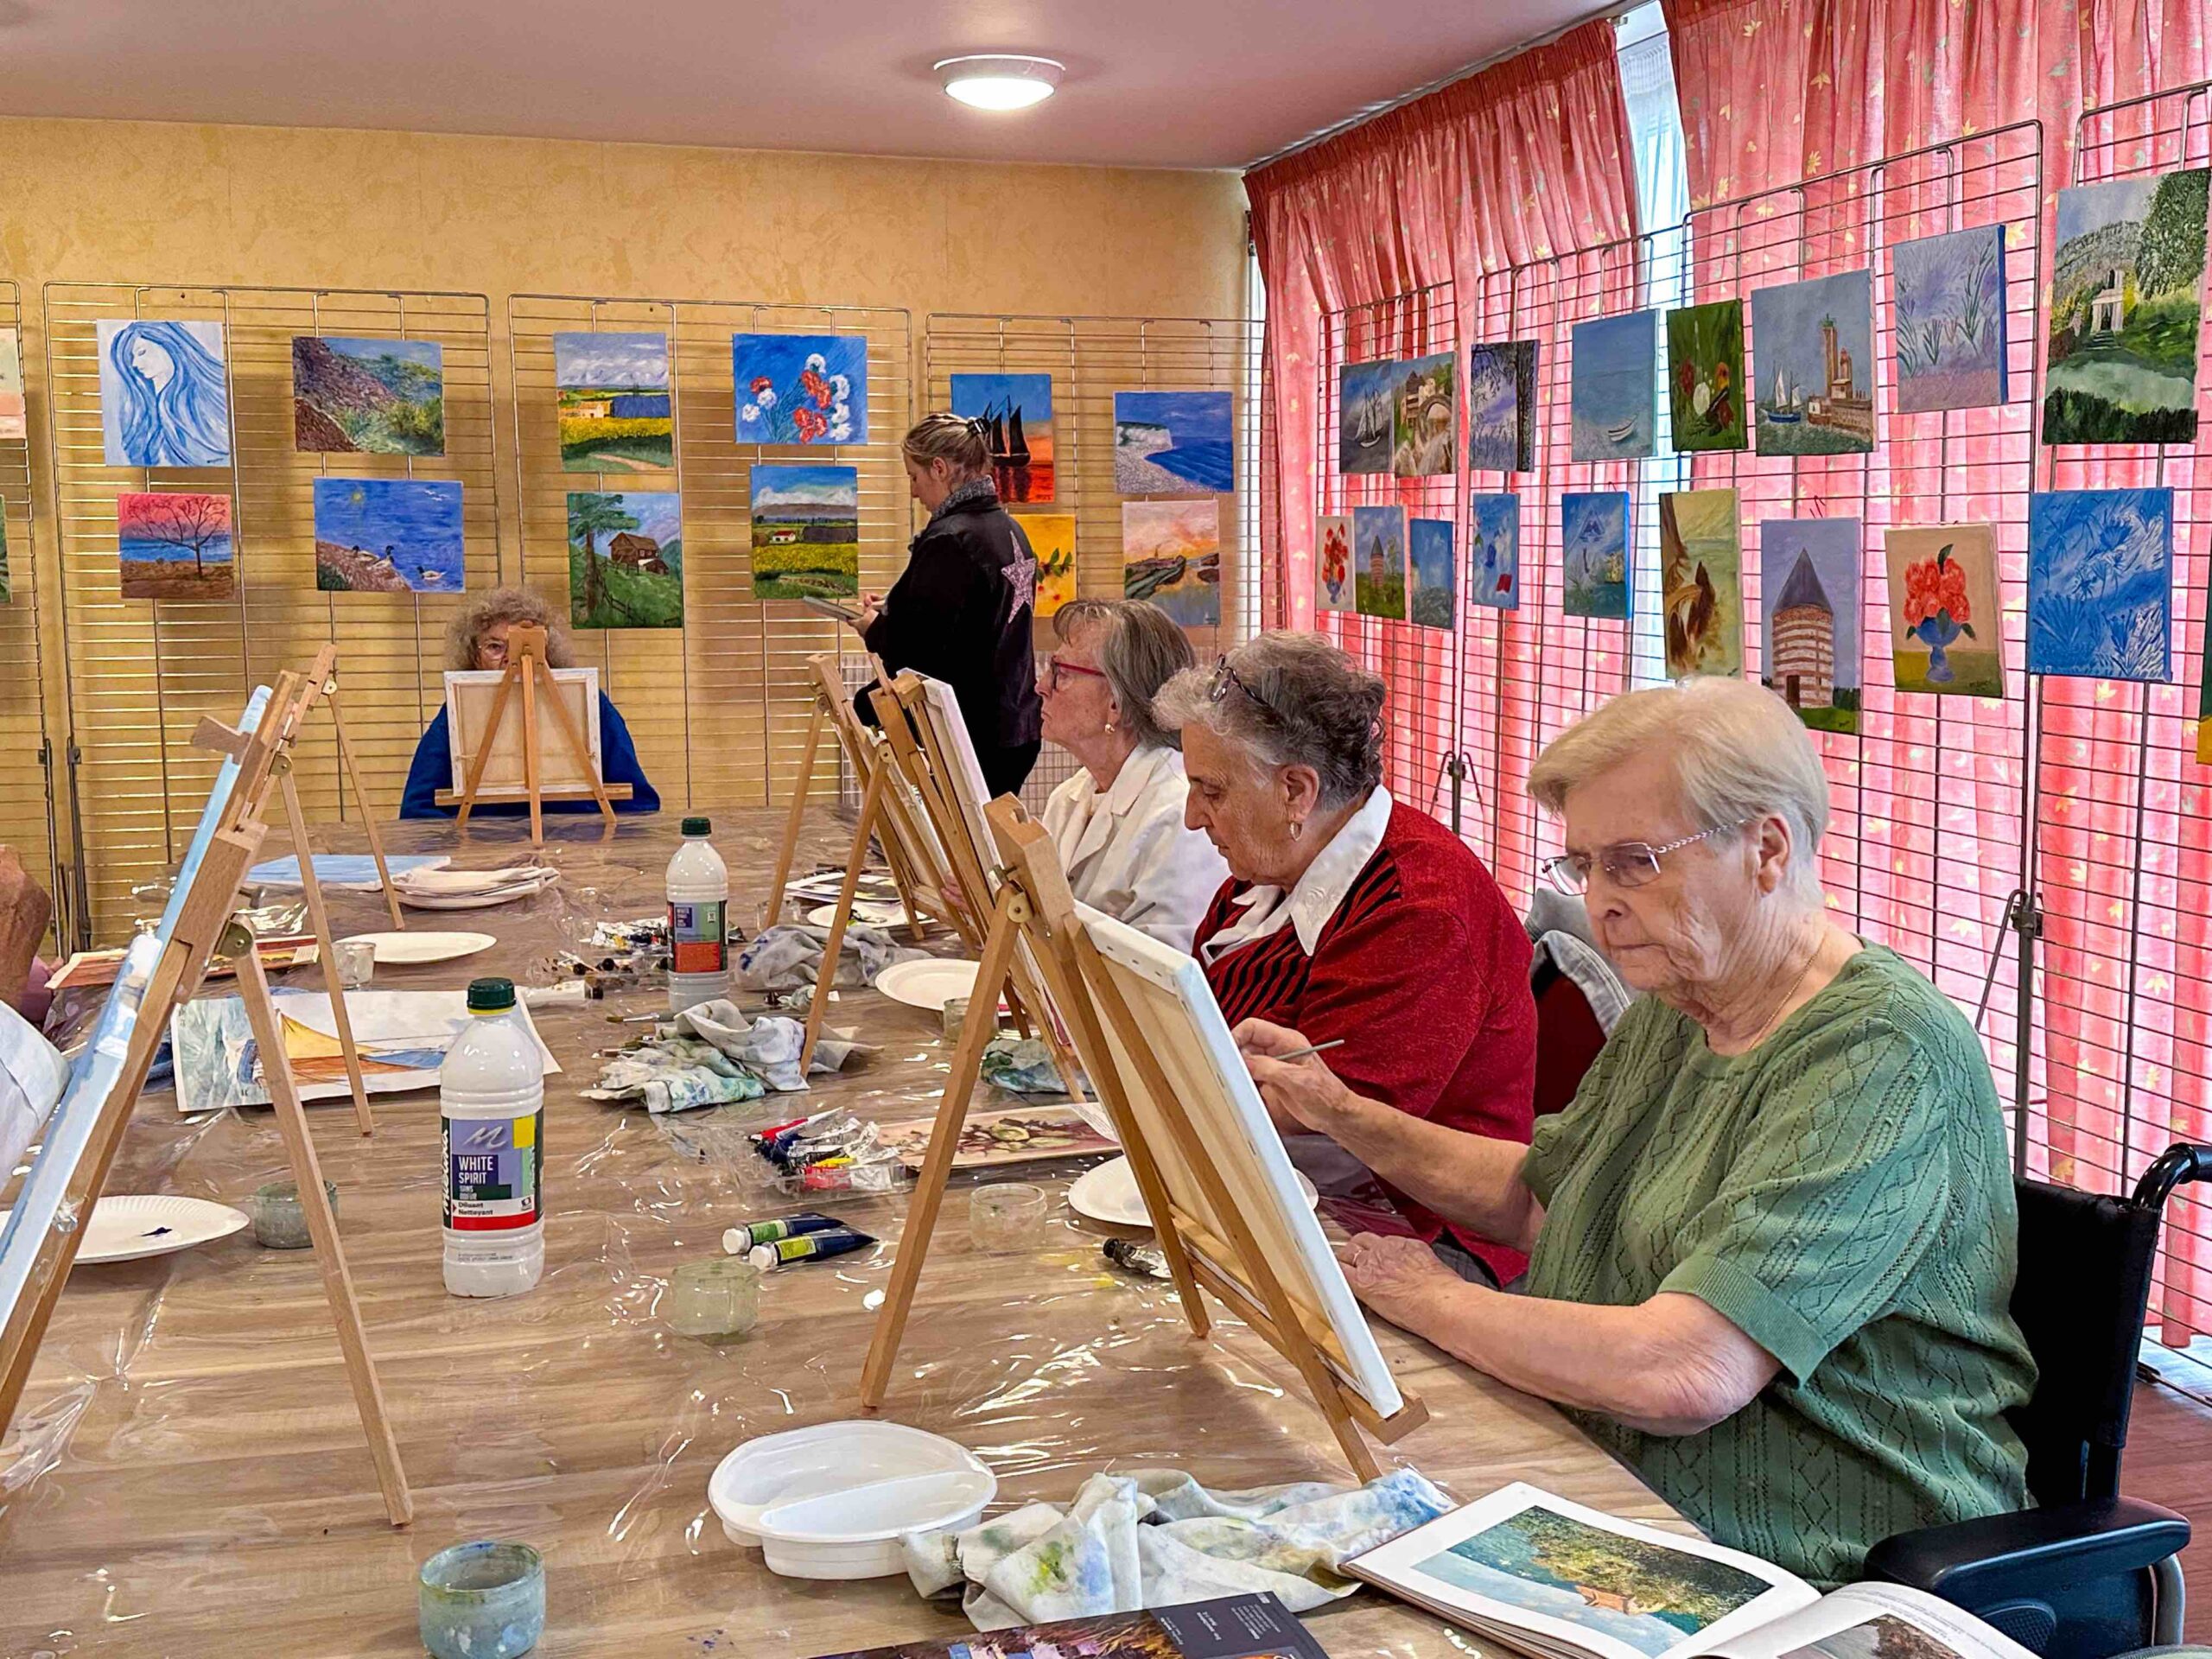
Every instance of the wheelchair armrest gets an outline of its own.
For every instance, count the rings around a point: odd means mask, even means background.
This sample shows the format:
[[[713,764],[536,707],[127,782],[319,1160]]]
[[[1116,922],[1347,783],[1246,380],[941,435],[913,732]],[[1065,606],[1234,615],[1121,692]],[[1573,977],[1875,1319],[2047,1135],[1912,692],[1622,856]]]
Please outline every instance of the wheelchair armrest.
[[[2121,1497],[2012,1512],[1897,1535],[1875,1546],[1866,1561],[1868,1578],[1913,1586],[1961,1605],[2020,1587],[2048,1586],[2058,1573],[2076,1583],[2141,1570],[2180,1552],[2190,1541],[2190,1528],[2186,1517],[2153,1503]]]

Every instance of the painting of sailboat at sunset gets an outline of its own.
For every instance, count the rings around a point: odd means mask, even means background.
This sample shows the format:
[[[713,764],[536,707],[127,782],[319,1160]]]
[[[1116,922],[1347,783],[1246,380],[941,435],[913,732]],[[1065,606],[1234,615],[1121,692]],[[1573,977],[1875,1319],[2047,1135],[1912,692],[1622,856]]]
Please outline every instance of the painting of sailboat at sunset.
[[[435,1087],[445,1053],[469,1020],[464,992],[356,992],[345,994],[365,1085],[372,1095]],[[188,1114],[269,1103],[264,1060],[240,998],[200,998],[176,1007],[171,1020],[179,1111]],[[322,992],[278,992],[274,997],[289,1066],[303,1101],[344,1098],[350,1091],[331,1004]],[[543,1071],[549,1075],[560,1070],[540,1041]]]
[[[1049,503],[1055,499],[1055,454],[1052,376],[1047,373],[972,373],[950,375],[950,397],[954,415],[983,422],[995,483],[1003,503]]]

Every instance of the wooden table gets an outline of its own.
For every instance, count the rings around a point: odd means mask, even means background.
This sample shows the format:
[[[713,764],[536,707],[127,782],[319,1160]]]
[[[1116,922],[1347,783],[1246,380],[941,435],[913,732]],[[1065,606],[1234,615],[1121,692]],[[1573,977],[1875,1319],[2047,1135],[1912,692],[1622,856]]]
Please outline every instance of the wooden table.
[[[0,1475],[0,1655],[90,1649],[149,1656],[416,1655],[416,1566],[447,1543],[495,1535],[531,1541],[547,1554],[550,1616],[541,1655],[772,1654],[794,1658],[965,1629],[897,1578],[849,1586],[779,1579],[725,1539],[704,1496],[715,1463],[747,1437],[849,1415],[891,1247],[772,1277],[753,1337],[720,1350],[669,1332],[654,1307],[674,1265],[716,1253],[726,1224],[802,1206],[752,1186],[741,1125],[770,1120],[753,1108],[662,1119],[578,1098],[597,1072],[593,1053],[627,1034],[606,1017],[656,1006],[645,992],[538,1017],[564,1074],[547,1080],[547,1274],[530,1294],[484,1303],[448,1297],[440,1279],[438,1117],[434,1093],[378,1097],[375,1138],[363,1141],[341,1102],[314,1124],[417,1508],[410,1529],[387,1526],[310,1259],[257,1248],[249,1231],[201,1249],[137,1263],[79,1268],[65,1291]],[[1116,1274],[1061,1211],[1033,1256],[980,1256],[968,1248],[965,1198],[956,1190],[931,1255],[886,1414],[969,1444],[1000,1473],[999,1504],[1068,1498],[1090,1471],[1166,1464],[1225,1488],[1345,1474],[1318,1414],[1285,1392],[1287,1367],[1225,1316],[1212,1343],[1190,1338],[1167,1288]],[[1385,1326],[1382,1349],[1434,1417],[1394,1451],[1462,1498],[1519,1478],[1624,1515],[1669,1522],[1667,1507],[1547,1406],[1486,1381]],[[377,973],[381,988],[448,988],[486,971],[533,981],[579,900],[611,917],[655,912],[677,815],[626,821],[611,842],[572,820],[548,836],[564,887],[516,906],[449,916],[410,912],[410,925],[480,927],[502,944],[464,963]],[[166,1090],[141,1101],[111,1190],[189,1193],[236,1203],[283,1171],[279,1136],[264,1111],[184,1122]],[[868,992],[844,995],[831,1023],[860,1025],[881,1054],[815,1094],[886,1118],[930,1110],[947,1069],[933,1018]],[[1427,1617],[1370,1592],[1312,1618],[1332,1655],[1445,1656],[1469,1645]],[[714,815],[740,920],[751,924],[768,880],[779,815],[756,810]],[[452,851],[461,866],[489,866],[527,849],[518,826],[488,827],[459,845],[444,825],[404,824],[390,836],[395,851]],[[902,1199],[823,1205],[895,1242]],[[340,934],[387,926],[375,896],[335,896]],[[843,832],[825,816],[804,856],[835,857]],[[321,850],[359,849],[343,826],[317,833]]]

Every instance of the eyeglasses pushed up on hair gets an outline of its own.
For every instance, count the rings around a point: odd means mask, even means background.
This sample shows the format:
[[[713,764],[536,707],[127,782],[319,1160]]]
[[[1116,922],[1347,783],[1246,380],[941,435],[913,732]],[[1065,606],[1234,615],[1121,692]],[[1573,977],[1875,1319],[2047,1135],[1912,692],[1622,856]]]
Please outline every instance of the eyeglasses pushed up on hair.
[[[1617,842],[1601,849],[1594,855],[1565,854],[1540,861],[1539,871],[1560,892],[1577,897],[1586,893],[1593,869],[1602,869],[1609,881],[1618,887],[1633,888],[1647,884],[1659,874],[1663,856],[1712,837],[1740,830],[1756,820],[1747,819],[1711,828],[1656,847],[1640,842]]]
[[[1208,701],[1217,703],[1224,699],[1232,687],[1240,691],[1267,715],[1281,720],[1281,713],[1270,702],[1239,677],[1225,654],[1218,658],[1208,686]]]

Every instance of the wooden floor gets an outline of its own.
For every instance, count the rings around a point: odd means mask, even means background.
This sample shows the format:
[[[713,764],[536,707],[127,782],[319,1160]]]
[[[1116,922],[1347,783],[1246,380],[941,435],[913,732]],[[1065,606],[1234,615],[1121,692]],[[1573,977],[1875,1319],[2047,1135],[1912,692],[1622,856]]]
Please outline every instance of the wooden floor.
[[[2193,1542],[2181,1560],[2189,1598],[2185,1635],[2191,1643],[2212,1643],[2212,1408],[2166,1382],[2147,1379],[2138,1383],[2123,1467],[2122,1489],[2131,1496],[2162,1503],[2186,1516],[2192,1525]]]

